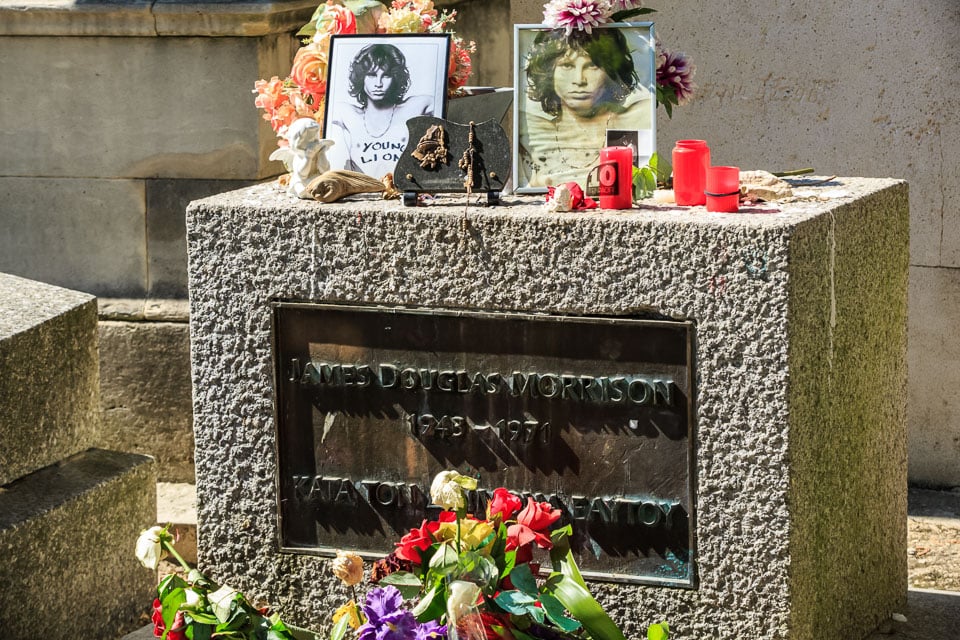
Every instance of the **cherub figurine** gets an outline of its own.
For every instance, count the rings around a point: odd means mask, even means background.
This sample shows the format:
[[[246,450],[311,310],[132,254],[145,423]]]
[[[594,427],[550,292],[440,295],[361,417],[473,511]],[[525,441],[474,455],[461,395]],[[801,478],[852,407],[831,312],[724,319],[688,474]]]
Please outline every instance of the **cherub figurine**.
[[[321,139],[319,134],[320,130],[319,124],[311,118],[300,118],[290,125],[287,134],[289,147],[278,149],[271,154],[270,159],[282,161],[291,174],[288,193],[303,199],[312,199],[312,195],[307,187],[311,180],[330,169],[330,164],[326,156],[326,150],[335,143],[329,139]]]

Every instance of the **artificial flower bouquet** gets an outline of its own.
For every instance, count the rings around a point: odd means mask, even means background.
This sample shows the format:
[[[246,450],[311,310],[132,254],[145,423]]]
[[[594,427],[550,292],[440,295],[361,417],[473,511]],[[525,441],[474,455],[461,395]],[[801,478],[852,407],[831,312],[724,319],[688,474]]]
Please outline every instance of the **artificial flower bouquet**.
[[[255,106],[264,110],[263,118],[269,122],[279,138],[278,145],[287,146],[287,130],[296,119],[307,117],[323,124],[330,42],[332,35],[369,34],[451,33],[447,91],[449,96],[456,96],[468,80],[472,67],[471,54],[477,50],[474,42],[466,42],[454,33],[453,28],[456,18],[456,10],[439,12],[431,0],[393,0],[388,5],[376,0],[328,0],[319,5],[311,19],[296,35],[304,37],[304,43],[295,56],[289,76],[281,80],[277,75],[268,80],[257,80],[253,91],[256,95]]]
[[[186,579],[174,573],[166,576],[159,582],[153,608],[154,635],[165,640],[296,640],[290,629],[280,620],[279,615],[253,606],[238,591],[226,586],[219,586],[185,562],[173,546],[174,538],[167,527],[155,526],[141,533],[136,544],[136,556],[146,568],[156,571],[162,558],[169,555],[177,560],[186,575]]]
[[[571,526],[555,527],[562,513],[550,504],[527,498],[526,503],[502,487],[495,490],[482,518],[465,512],[466,491],[477,488],[476,480],[447,470],[436,477],[431,486],[431,500],[443,509],[438,518],[410,531],[397,544],[394,552],[373,564],[370,581],[378,586],[368,592],[362,606],[354,598],[336,612],[331,640],[344,640],[352,632],[357,640],[483,640],[501,638],[513,640],[561,640],[565,639],[624,640],[625,636],[590,593],[578,569],[569,546]],[[356,554],[340,552],[333,564],[334,573],[351,588],[363,579],[363,562]],[[667,639],[667,623],[649,626],[648,639]],[[551,572],[541,575],[541,563],[534,556],[547,551]]]

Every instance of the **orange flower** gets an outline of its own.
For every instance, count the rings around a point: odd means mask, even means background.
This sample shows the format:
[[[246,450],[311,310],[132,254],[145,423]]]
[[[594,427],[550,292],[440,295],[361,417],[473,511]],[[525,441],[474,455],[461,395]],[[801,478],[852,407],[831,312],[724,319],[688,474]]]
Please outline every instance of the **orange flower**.
[[[253,92],[258,94],[255,100],[255,106],[259,108],[263,108],[268,114],[272,114],[280,105],[289,99],[283,92],[283,83],[277,76],[273,76],[269,81],[263,80],[257,80]],[[270,119],[268,115],[265,119]]]
[[[353,34],[357,33],[356,15],[349,9],[341,5],[334,4],[332,0],[328,0],[327,5],[318,23],[318,32],[323,31],[329,34]]]
[[[326,50],[316,43],[310,43],[299,50],[294,59],[291,71],[291,78],[300,88],[306,96],[310,96],[315,104],[319,104],[326,92],[326,81],[328,60]]]

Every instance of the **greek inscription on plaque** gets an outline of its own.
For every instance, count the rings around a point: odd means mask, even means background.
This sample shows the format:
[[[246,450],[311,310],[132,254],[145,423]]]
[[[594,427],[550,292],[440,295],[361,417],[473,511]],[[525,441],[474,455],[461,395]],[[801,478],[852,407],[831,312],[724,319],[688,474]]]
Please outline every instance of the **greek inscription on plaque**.
[[[634,319],[397,309],[290,302],[272,305],[281,550],[324,555],[346,548],[372,557],[388,554],[402,535],[439,512],[428,496],[433,475],[448,468],[478,478],[478,489],[469,494],[468,510],[482,516],[494,488],[502,486],[520,496],[550,502],[564,513],[560,523],[574,525],[573,547],[582,573],[595,580],[691,587],[695,585],[693,519],[693,326],[689,322]]]

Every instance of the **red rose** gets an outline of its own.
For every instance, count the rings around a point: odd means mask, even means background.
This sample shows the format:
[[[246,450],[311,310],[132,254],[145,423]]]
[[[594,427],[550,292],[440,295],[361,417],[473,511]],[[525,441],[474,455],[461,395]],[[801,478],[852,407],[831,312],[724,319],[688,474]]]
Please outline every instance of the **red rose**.
[[[492,640],[500,639],[507,640],[514,640],[514,637],[510,630],[510,623],[507,617],[487,612],[481,612],[479,615],[485,637]]]
[[[155,599],[153,603],[153,607],[152,620],[154,624],[154,633],[155,637],[162,637],[165,627],[162,615],[162,605],[160,599]]]
[[[172,627],[167,636],[167,640],[188,640],[186,633],[185,635],[186,622],[182,611],[177,611]],[[153,605],[152,621],[154,622],[154,633],[155,637],[162,637],[165,629],[164,622],[162,616],[162,605],[160,599],[155,599]]]
[[[487,514],[488,520],[498,516],[502,520],[509,520],[522,506],[522,500],[502,487],[494,490],[493,496],[487,506]]]
[[[429,548],[433,544],[433,539],[430,534],[428,522],[425,519],[419,529],[411,529],[396,545],[397,548],[395,552],[396,556],[404,560],[418,564],[421,562],[420,552]]]
[[[521,548],[533,542],[543,549],[549,549],[553,547],[550,538],[546,533],[551,525],[557,521],[561,515],[560,510],[545,502],[536,503],[533,499],[528,497],[526,507],[517,515],[517,523],[507,528],[507,549],[509,550]]]
[[[456,513],[444,511],[440,515],[438,521],[429,522],[424,520],[419,529],[412,529],[396,544],[397,548],[394,554],[398,557],[418,565],[421,561],[420,552],[429,548],[435,541],[434,534],[442,522],[451,522],[456,520]]]
[[[167,635],[167,640],[188,640],[187,636],[185,632],[186,626],[184,615],[182,611],[178,611],[175,617],[172,627]]]

